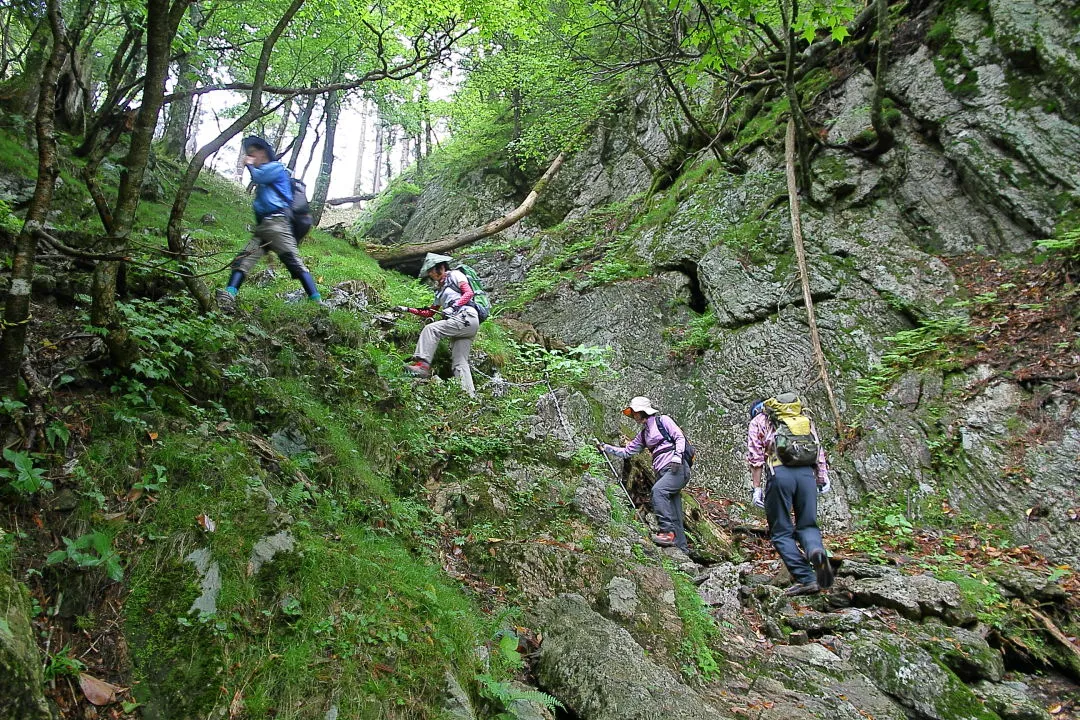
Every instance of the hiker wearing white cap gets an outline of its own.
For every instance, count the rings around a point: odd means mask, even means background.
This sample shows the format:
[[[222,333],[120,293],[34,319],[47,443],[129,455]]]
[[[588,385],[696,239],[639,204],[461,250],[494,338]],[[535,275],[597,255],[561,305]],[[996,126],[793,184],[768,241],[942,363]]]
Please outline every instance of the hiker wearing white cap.
[[[646,448],[651,451],[656,480],[652,488],[652,503],[660,531],[651,538],[659,546],[675,546],[684,552],[688,550],[683,521],[683,507],[681,492],[688,482],[691,450],[682,431],[675,422],[655,409],[648,397],[639,396],[633,398],[622,413],[643,425],[642,430],[622,448],[603,443],[597,446],[601,451],[619,458],[626,459]]]
[[[430,365],[441,339],[450,338],[453,373],[469,396],[476,395],[469,360],[469,354],[481,321],[477,305],[474,300],[475,293],[463,271],[449,268],[454,259],[449,256],[428,252],[419,273],[420,278],[426,277],[435,283],[435,296],[433,304],[427,308],[396,307],[396,311],[410,313],[426,319],[441,315],[443,319],[431,323],[424,327],[418,340],[412,362],[404,367],[409,375],[423,378],[430,377],[431,371]]]

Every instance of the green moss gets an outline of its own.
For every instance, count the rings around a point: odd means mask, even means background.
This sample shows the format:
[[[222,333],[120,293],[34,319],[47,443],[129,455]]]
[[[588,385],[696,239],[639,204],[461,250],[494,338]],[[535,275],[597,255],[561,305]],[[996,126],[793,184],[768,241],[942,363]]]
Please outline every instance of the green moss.
[[[698,676],[707,681],[716,679],[721,673],[722,655],[713,649],[721,641],[721,633],[715,621],[704,604],[694,584],[682,573],[678,571],[669,572],[675,587],[676,608],[683,623],[683,641],[680,647],[679,656],[683,663],[683,674],[689,677]]]

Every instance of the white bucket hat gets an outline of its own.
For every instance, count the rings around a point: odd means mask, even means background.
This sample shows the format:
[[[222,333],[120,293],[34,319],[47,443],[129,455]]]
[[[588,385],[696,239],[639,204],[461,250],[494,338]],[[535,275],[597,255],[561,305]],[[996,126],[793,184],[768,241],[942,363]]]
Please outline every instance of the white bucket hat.
[[[453,259],[449,256],[436,253],[427,253],[417,276],[422,279],[426,277],[428,272],[439,264],[444,262],[449,265],[453,263]]]
[[[642,412],[649,416],[658,414],[658,412],[652,405],[651,401],[648,397],[638,396],[631,399],[627,408],[624,409],[623,413],[629,415],[633,412]]]

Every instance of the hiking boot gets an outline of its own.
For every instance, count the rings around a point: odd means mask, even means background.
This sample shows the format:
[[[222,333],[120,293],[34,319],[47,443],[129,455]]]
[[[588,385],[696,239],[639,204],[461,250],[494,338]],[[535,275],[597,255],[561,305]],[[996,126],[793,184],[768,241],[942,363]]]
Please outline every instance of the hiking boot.
[[[820,586],[815,581],[807,584],[796,584],[791,586],[784,591],[784,596],[797,596],[814,595],[821,592]]]
[[[657,545],[661,547],[671,547],[675,546],[675,534],[672,532],[661,532],[651,536],[651,540]]]
[[[218,289],[215,294],[215,299],[221,311],[225,313],[233,313],[236,309],[236,296],[224,289]]]
[[[809,559],[814,568],[818,585],[823,589],[829,588],[833,585],[834,579],[834,572],[827,554],[823,549],[816,549],[810,553]]]
[[[430,378],[431,374],[430,365],[422,361],[418,360],[405,366],[404,371],[408,374],[418,378]]]

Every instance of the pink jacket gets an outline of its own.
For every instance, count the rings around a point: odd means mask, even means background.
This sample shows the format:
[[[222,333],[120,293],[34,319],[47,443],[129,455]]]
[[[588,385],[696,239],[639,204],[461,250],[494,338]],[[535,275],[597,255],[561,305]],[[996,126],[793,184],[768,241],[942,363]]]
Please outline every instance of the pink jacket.
[[[647,418],[641,431],[622,448],[604,443],[603,448],[606,453],[625,459],[647,448],[652,451],[653,468],[658,473],[674,462],[682,463],[685,447],[685,436],[676,423],[666,416],[654,415]],[[674,446],[668,442],[657,427],[657,423],[662,421],[671,438]]]
[[[767,464],[773,465],[778,463],[768,461],[773,452],[776,430],[765,413],[760,413],[751,420],[748,428],[746,461],[751,468],[763,467]],[[819,450],[817,463],[815,469],[818,486],[828,483],[829,473],[825,452],[815,426],[811,420],[811,433],[818,442]]]

